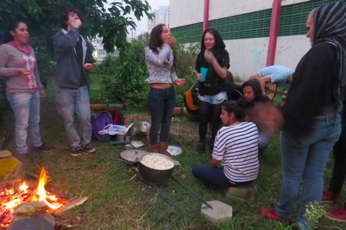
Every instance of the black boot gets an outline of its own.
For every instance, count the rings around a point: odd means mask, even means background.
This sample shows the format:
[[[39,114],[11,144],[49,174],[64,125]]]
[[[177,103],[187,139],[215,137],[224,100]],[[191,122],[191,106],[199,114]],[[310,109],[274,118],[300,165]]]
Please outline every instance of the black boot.
[[[197,155],[205,152],[205,143],[200,143],[202,142],[198,143],[198,145],[196,150],[193,154],[193,155]]]
[[[209,146],[209,153],[210,157],[212,157],[214,145],[214,143],[211,143]]]

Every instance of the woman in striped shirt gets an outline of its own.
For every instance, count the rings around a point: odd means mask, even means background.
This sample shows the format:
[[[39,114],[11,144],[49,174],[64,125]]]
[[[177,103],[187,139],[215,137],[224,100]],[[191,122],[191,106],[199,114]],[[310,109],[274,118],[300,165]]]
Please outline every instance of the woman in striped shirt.
[[[216,138],[212,155],[211,166],[194,166],[192,169],[192,174],[198,179],[202,180],[207,185],[212,185],[223,188],[251,185],[256,178],[259,170],[258,153],[259,134],[256,125],[251,122],[243,122],[245,114],[241,107],[234,101],[227,101],[221,105],[221,115],[220,117],[224,126],[218,132]],[[217,167],[220,161],[223,167]]]

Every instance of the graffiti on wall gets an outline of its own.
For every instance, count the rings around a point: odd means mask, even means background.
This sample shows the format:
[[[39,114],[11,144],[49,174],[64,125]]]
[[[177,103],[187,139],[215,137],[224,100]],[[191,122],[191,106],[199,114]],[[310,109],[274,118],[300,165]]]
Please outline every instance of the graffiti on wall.
[[[239,76],[243,80],[247,80],[251,76],[257,74],[262,68],[266,66],[266,60],[268,52],[268,38],[258,38],[256,39],[229,40],[228,39],[225,43],[230,56],[230,62],[231,66],[229,70],[233,73],[234,76]]]

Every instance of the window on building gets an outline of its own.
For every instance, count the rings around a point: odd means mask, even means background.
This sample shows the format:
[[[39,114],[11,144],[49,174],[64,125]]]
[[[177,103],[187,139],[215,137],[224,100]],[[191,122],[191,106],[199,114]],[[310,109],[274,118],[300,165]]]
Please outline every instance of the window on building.
[[[106,55],[107,53],[108,52],[104,51],[99,50],[98,53],[100,55]]]

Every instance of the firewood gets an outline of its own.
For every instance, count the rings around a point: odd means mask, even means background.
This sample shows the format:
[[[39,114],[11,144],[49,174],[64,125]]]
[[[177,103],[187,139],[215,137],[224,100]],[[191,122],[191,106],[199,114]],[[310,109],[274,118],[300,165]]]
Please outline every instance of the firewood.
[[[10,187],[13,188],[15,184],[19,183],[23,180],[19,179],[16,179],[18,180],[11,180],[4,182],[0,183],[0,190],[6,188],[6,187]]]
[[[57,221],[56,219],[55,224],[54,230],[55,229],[67,228],[71,228],[75,226],[77,225],[72,225],[67,222],[61,221]]]
[[[50,194],[54,195],[58,198],[66,200],[69,200],[70,199],[70,195],[69,194],[59,193],[54,193],[56,192],[52,193],[50,191]]]
[[[82,197],[64,205],[59,209],[54,212],[54,214],[59,215],[64,212],[71,209],[84,203],[88,198],[89,197]]]
[[[5,182],[0,183],[0,189],[3,187],[5,187],[9,185],[13,185],[17,183],[21,182],[21,179],[15,179],[17,180],[12,180]]]

